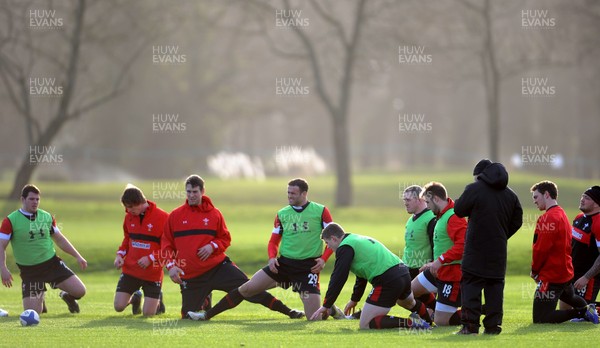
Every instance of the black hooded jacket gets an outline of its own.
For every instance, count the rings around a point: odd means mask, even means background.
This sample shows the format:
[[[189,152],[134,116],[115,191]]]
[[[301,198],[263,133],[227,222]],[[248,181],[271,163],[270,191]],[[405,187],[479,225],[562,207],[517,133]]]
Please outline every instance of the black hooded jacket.
[[[467,185],[463,193],[455,202],[454,212],[457,216],[469,218],[465,241],[465,245],[462,263],[462,270],[480,277],[489,278],[504,278],[506,273],[507,251],[507,240],[521,227],[523,213],[521,205],[517,196],[508,186],[508,174],[504,166],[500,163],[493,163],[483,170],[475,182]]]

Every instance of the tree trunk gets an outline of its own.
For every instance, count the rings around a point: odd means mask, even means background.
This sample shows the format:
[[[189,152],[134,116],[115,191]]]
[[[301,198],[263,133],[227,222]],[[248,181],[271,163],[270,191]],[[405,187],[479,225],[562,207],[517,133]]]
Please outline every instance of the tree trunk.
[[[22,161],[14,180],[12,189],[6,198],[9,200],[15,199],[19,197],[23,186],[30,183],[35,170],[37,169],[38,165],[37,161],[32,162],[30,156],[30,151],[27,151]],[[31,147],[36,147],[41,148],[49,146],[64,124],[60,117],[53,120],[53,121],[41,136],[36,144],[32,144]]]
[[[485,30],[484,49],[482,55],[482,64],[486,98],[486,104],[488,112],[488,124],[489,158],[493,161],[500,161],[499,154],[499,118],[500,114],[499,105],[499,83],[500,79],[497,64],[493,39],[492,26],[491,5],[489,0],[486,0],[483,11],[485,24]]]
[[[72,95],[75,87],[77,76],[77,68],[79,60],[81,38],[84,15],[86,8],[85,0],[79,0],[78,5],[75,10],[75,23],[70,41],[70,48],[69,63],[66,71],[64,91],[60,101],[56,115],[45,130],[43,130],[38,139],[30,140],[30,148],[49,146],[61,129],[69,120],[67,113],[72,100]],[[9,200],[19,196],[23,186],[29,183],[38,165],[37,162],[31,162],[30,151],[27,151],[14,180],[12,189],[7,197]]]
[[[347,117],[340,117],[338,121],[334,125],[334,140],[336,175],[337,179],[336,186],[335,204],[339,207],[351,206],[353,196],[351,180],[351,164],[349,146],[349,137]]]

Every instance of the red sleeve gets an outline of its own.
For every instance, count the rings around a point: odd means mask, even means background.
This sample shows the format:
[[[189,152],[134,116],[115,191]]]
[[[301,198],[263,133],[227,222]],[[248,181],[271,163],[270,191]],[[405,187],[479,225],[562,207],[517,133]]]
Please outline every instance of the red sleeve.
[[[278,217],[278,215],[276,215],[274,222],[274,229],[280,228],[281,229],[281,223]],[[281,234],[281,230],[280,232],[279,234]]]
[[[269,259],[277,257],[278,253],[279,246],[282,238],[281,223],[279,219],[277,213],[274,222],[274,227],[273,232],[270,239],[268,243],[268,255]]]
[[[175,245],[172,230],[171,232],[170,223],[171,217],[170,215],[165,224],[163,232],[161,239],[161,259],[164,259],[165,261],[166,268],[169,269],[173,267],[177,253],[175,247]]]
[[[13,230],[12,229],[12,225],[7,216],[2,222],[2,224],[0,227],[0,233],[2,233],[8,235],[12,234]]]
[[[282,238],[282,234],[272,233],[270,239],[268,243],[268,255],[269,259],[277,257],[278,253],[279,246]]]
[[[159,227],[160,225],[161,229],[159,237],[161,241],[158,250],[153,250],[152,254],[154,258],[160,265],[164,266],[165,264],[163,261],[163,255],[161,252],[162,242],[162,238],[164,234],[165,227],[167,223],[168,217],[169,215],[165,212],[163,217],[160,220]]]
[[[594,216],[592,220],[592,233],[594,236],[596,241],[596,245],[599,249],[600,247],[600,214],[598,214]]]
[[[122,255],[120,256],[124,256],[127,254],[129,245],[129,234],[127,231],[126,224],[125,220],[123,224],[123,229],[124,237],[122,243],[119,247],[117,253],[118,254]]]
[[[333,222],[332,216],[328,208],[326,207],[325,206],[322,215],[322,220],[323,224],[328,224],[332,222]],[[333,253],[333,252],[327,245],[321,257],[326,263],[330,257]]]
[[[323,223],[328,223],[326,224],[333,222],[333,220],[330,212],[327,207],[324,207],[324,209],[322,215],[322,219]]]
[[[447,231],[449,238],[453,241],[454,245],[448,250],[440,256],[440,261],[444,264],[463,259],[462,258],[464,249],[464,242],[467,224],[466,220],[455,215],[452,215],[448,220]]]
[[[326,263],[330,257],[333,253],[333,251],[328,247],[326,247],[324,251],[322,256],[321,257]]]
[[[550,256],[550,252],[552,248],[555,232],[554,228],[550,229],[550,227],[558,226],[556,221],[548,223],[552,216],[546,213],[540,216],[537,221],[534,235],[534,239],[532,255],[532,264],[531,268],[533,274],[539,274],[539,273]]]
[[[219,252],[224,253],[231,243],[231,238],[230,233],[227,228],[223,215],[218,211],[219,219],[219,223],[217,229],[217,233],[215,237],[211,242],[217,245],[216,250],[214,250]]]
[[[51,234],[53,234],[57,231],[62,232],[57,226],[56,220],[54,215],[53,217],[52,215],[51,229],[50,227]]]

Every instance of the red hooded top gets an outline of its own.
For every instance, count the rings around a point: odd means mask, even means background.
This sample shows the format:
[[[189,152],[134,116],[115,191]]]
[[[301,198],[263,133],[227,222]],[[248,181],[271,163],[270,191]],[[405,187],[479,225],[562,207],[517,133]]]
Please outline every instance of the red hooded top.
[[[215,208],[209,196],[203,195],[201,206],[190,206],[186,199],[186,203],[171,212],[166,224],[162,240],[162,257],[167,260],[167,270],[176,265],[183,270],[182,279],[188,279],[197,277],[207,272],[222,262],[226,258],[225,250],[230,246],[231,238],[224,219],[220,211]],[[208,244],[213,247],[213,252],[204,262],[197,256],[198,250]]]
[[[545,283],[563,283],[567,282],[573,278],[574,274],[571,255],[571,228],[570,223],[563,209],[560,206],[556,205],[551,207],[542,215],[538,218],[535,229],[533,242],[532,265],[532,273]]]
[[[123,273],[137,278],[149,281],[162,281],[163,277],[163,263],[160,258],[161,242],[161,238],[163,234],[163,229],[168,217],[168,213],[157,207],[154,202],[147,201],[148,206],[142,219],[138,216],[134,215],[130,213],[126,213],[123,224],[124,238],[117,252],[124,258],[124,263],[122,269]],[[137,263],[138,260],[146,255],[152,260],[153,264],[145,269],[141,268]]]

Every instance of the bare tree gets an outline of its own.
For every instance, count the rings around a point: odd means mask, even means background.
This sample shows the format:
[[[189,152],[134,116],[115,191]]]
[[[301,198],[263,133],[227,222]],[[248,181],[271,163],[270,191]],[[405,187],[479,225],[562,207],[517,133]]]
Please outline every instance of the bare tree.
[[[558,30],[554,30],[549,34],[540,30],[530,30],[523,36],[517,32],[523,28],[515,29],[510,20],[519,17],[521,11],[527,8],[526,2],[509,2],[502,8],[493,6],[491,0],[476,1],[466,0],[457,0],[460,7],[467,10],[464,14],[464,22],[478,38],[475,45],[467,48],[479,60],[480,74],[484,89],[486,110],[488,118],[488,145],[489,157],[494,160],[499,160],[501,101],[501,86],[504,81],[516,75],[525,73],[532,69],[540,69],[546,67],[556,67],[567,64],[564,58],[556,54],[557,36]],[[501,52],[511,52],[510,58]],[[508,16],[509,22],[505,21]]]
[[[333,125],[332,133],[337,181],[336,185],[335,204],[339,206],[348,206],[352,204],[353,190],[351,181],[352,173],[349,140],[349,109],[353,84],[353,77],[358,50],[361,40],[361,34],[367,21],[366,0],[354,0],[351,7],[345,5],[344,9],[350,9],[352,15],[344,17],[333,12],[331,3],[324,3],[312,0],[308,3],[325,28],[313,34],[308,32],[299,26],[293,25],[289,27],[296,39],[294,50],[287,50],[278,46],[271,34],[265,27],[264,22],[258,23],[261,27],[260,31],[271,49],[276,55],[285,59],[292,59],[305,62],[311,71],[318,99],[326,111]],[[266,13],[271,21],[276,11],[293,11],[289,0],[282,0],[280,8],[273,7],[268,3],[257,0],[252,3],[260,12],[261,22]],[[322,45],[324,39],[331,40],[326,46]],[[334,81],[333,85],[328,85],[328,81]],[[334,55],[335,63],[330,60]],[[329,64],[333,69],[325,68]]]
[[[140,53],[148,47],[148,42],[157,36],[157,31],[152,29],[152,13],[159,13],[152,5],[137,7],[118,0],[89,3],[85,0],[74,0],[56,7],[50,2],[43,5],[33,2],[3,1],[0,9],[10,23],[0,35],[0,78],[11,105],[25,124],[28,147],[23,156],[8,197],[13,198],[18,196],[21,188],[30,181],[40,162],[31,160],[31,149],[41,149],[49,147],[66,124],[81,117],[92,110],[118,97],[128,85],[128,72]],[[43,105],[31,92],[31,82],[40,70],[53,77],[60,91],[56,98],[48,98]],[[47,30],[43,27],[31,29],[37,23],[43,26],[61,26]]]

